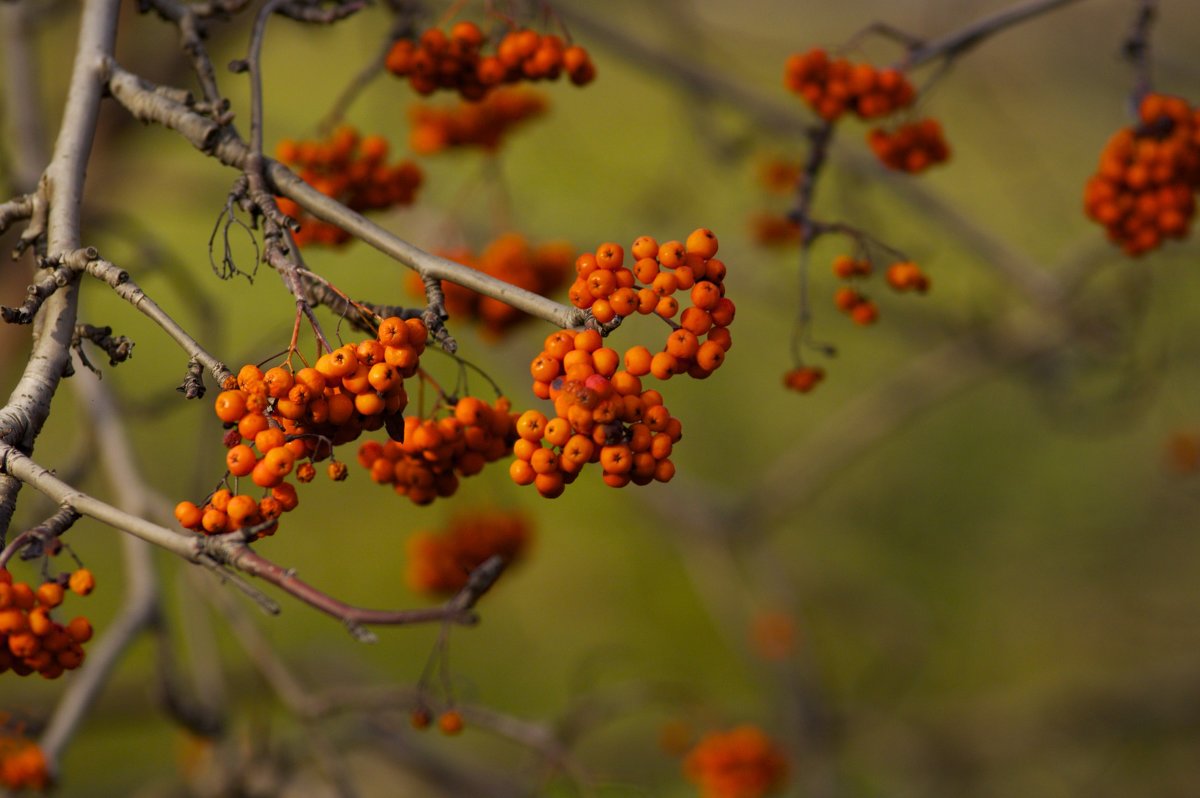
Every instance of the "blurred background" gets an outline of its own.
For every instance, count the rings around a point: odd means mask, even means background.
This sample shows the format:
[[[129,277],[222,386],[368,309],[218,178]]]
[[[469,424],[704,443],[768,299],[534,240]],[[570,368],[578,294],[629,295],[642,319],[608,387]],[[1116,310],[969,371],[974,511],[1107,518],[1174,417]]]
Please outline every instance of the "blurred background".
[[[738,313],[728,362],[708,381],[674,379],[660,388],[684,428],[672,483],[612,490],[589,471],[553,502],[512,484],[502,463],[464,481],[456,497],[421,508],[371,483],[355,464],[348,482],[303,485],[301,510],[257,550],[343,600],[373,607],[429,604],[405,584],[405,540],[473,506],[520,509],[534,521],[535,545],[480,604],[481,625],[452,631],[447,655],[455,699],[518,719],[572,728],[571,773],[554,770],[537,750],[472,725],[458,738],[409,729],[406,709],[296,721],[201,592],[219,591],[242,609],[308,692],[363,683],[413,688],[436,644],[437,628],[380,629],[376,645],[357,644],[338,623],[281,595],[282,615],[268,619],[229,586],[189,577],[184,563],[158,556],[181,660],[220,665],[206,697],[229,702],[226,740],[204,743],[173,725],[156,701],[154,647],[145,639],[133,647],[65,757],[59,796],[204,794],[219,763],[291,795],[331,795],[312,748],[328,744],[364,795],[696,795],[681,771],[679,750],[706,732],[751,722],[777,740],[791,762],[785,796],[1192,796],[1200,792],[1200,539],[1196,536],[1200,278],[1195,241],[1172,243],[1138,261],[1125,258],[1082,213],[1082,188],[1111,132],[1128,123],[1132,71],[1119,55],[1138,3],[1081,0],[989,39],[942,71],[933,63],[915,73],[924,95],[917,113],[942,120],[952,161],[916,178],[886,171],[868,153],[863,122],[843,121],[816,192],[815,215],[852,224],[916,260],[934,283],[928,296],[899,295],[872,284],[881,320],[859,328],[833,308],[832,257],[847,251],[846,239],[821,240],[811,251],[812,338],[837,346],[836,358],[804,351],[828,376],[807,396],[783,389],[800,302],[797,246],[763,247],[753,236],[753,214],[788,209],[757,177],[767,159],[803,160],[808,110],[781,85],[784,59],[818,45],[835,50],[875,21],[932,40],[1013,3],[1009,1],[554,3],[567,30],[591,52],[599,77],[587,88],[545,83],[550,112],[513,133],[497,155],[446,153],[418,159],[426,178],[414,206],[377,216],[386,228],[422,247],[481,246],[512,229],[536,242],[565,239],[582,251],[648,234],[665,241],[704,225],[716,231]],[[220,281],[209,266],[209,239],[234,174],[164,130],[137,125],[110,103],[88,176],[89,239],[227,364],[260,361],[286,348],[295,305],[266,267],[253,280]],[[175,393],[187,362],[161,332],[97,284],[83,291],[81,319],[135,339],[135,357],[103,376],[121,400],[146,479],[172,501],[202,498],[222,472],[220,429],[207,401],[187,403]],[[342,90],[378,50],[389,19],[377,7],[326,30],[273,19],[265,43],[266,141],[312,137]],[[1181,0],[1163,0],[1151,40],[1154,87],[1200,102],[1200,70],[1192,57],[1200,8]],[[527,367],[550,327],[533,322],[496,343],[451,320],[463,357],[485,369],[519,408],[544,405],[530,394]],[[305,250],[307,263],[355,298],[406,305],[403,268],[359,242],[339,250]],[[124,7],[118,60],[155,82],[194,87],[170,27]],[[100,584],[85,604],[101,635],[123,592],[118,533],[84,520],[68,539]],[[345,120],[407,154],[411,88],[385,72],[349,106]],[[66,12],[38,36],[47,130],[56,130],[76,21]],[[68,382],[34,456],[47,467],[69,469],[89,437]],[[2,678],[0,705],[36,723],[48,715],[63,683]],[[213,26],[209,44],[218,67],[245,54],[248,19]],[[27,329],[1,329],[4,385],[14,385],[28,347]],[[843,52],[883,65],[903,56],[896,43],[870,35]],[[217,71],[244,135],[250,123],[245,79]],[[28,277],[26,263],[6,269],[4,304],[18,304]],[[13,528],[36,523],[48,508],[26,489]],[[119,489],[85,469],[80,486],[111,499]],[[633,324],[610,338],[618,351],[639,341]],[[429,354],[428,368],[453,380],[453,363]],[[459,17],[482,20],[482,3],[470,2]]]

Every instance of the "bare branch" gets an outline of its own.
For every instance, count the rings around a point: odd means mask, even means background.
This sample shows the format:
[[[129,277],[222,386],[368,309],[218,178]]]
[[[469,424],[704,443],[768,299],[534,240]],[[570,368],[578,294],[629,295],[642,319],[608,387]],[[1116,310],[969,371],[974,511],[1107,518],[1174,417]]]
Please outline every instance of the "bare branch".
[[[522,311],[565,328],[580,327],[590,315],[585,311],[558,303],[450,260],[430,254],[397,237],[349,208],[317,191],[280,163],[267,159],[266,173],[277,191],[291,199],[317,218],[338,226],[422,275],[450,281],[499,300]],[[224,128],[213,138],[214,123],[182,105],[166,101],[145,82],[112,64],[110,86],[114,98],[141,119],[156,121],[184,135],[196,147],[212,154],[227,166],[244,169],[251,151],[234,131]]]
[[[127,272],[97,256],[88,260],[85,267],[87,273],[107,284],[123,299],[156,323],[181,347],[191,360],[203,364],[219,385],[231,373],[225,364],[209,353],[196,341],[168,314],[160,307],[132,280]]]

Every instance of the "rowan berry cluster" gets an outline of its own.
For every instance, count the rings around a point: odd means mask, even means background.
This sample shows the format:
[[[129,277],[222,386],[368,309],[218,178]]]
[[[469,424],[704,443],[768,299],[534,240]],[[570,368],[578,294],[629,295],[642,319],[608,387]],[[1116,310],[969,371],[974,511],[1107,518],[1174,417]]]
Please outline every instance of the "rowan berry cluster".
[[[785,373],[783,381],[786,388],[802,393],[809,393],[826,377],[823,368],[810,366],[798,366]]]
[[[235,379],[231,377],[213,404],[217,416],[225,425],[226,463],[229,477],[249,477],[253,484],[268,492],[259,499],[223,488],[213,493],[201,507],[187,500],[176,506],[175,516],[183,527],[208,534],[217,534],[256,526],[260,536],[274,533],[278,516],[298,506],[295,487],[284,479],[294,472],[300,482],[311,481],[315,474],[315,463],[332,457],[333,447],[357,439],[361,433],[385,427],[397,436],[403,428],[403,415],[408,399],[403,381],[416,373],[429,334],[422,320],[391,317],[380,322],[377,337],[346,345],[321,355],[313,366],[293,371],[289,365],[270,368],[265,372],[252,363],[242,367]],[[326,470],[333,480],[346,478],[346,465],[333,459]]]
[[[492,241],[476,257],[469,249],[446,250],[438,254],[498,279],[545,296],[556,292],[562,288],[570,274],[574,250],[570,244],[563,242],[548,242],[533,246],[521,234],[507,233]],[[485,296],[455,283],[443,281],[442,285],[446,310],[455,319],[478,321],[486,338],[498,339],[530,316],[497,299]],[[409,272],[407,287],[414,296],[424,296],[424,286],[418,274]]]
[[[514,460],[510,467],[510,476],[517,485],[532,485],[546,498],[557,498],[588,463],[601,463],[604,482],[612,487],[670,481],[676,468],[669,458],[683,431],[679,420],[671,416],[657,390],[643,389],[641,379],[628,369],[618,370],[621,358],[615,350],[605,347],[599,333],[591,329],[578,333],[558,331],[546,338],[544,351],[531,363],[535,394],[553,400],[554,415],[551,419],[538,410],[528,410],[517,419],[516,431],[520,438],[513,446]],[[650,354],[641,346],[647,362]]]
[[[725,732],[713,732],[706,735],[693,747],[684,760],[684,772],[688,779],[697,785],[703,798],[759,798],[782,787],[787,778],[788,764],[784,754],[762,730],[752,725],[742,725]]]
[[[94,577],[88,569],[80,568],[70,574],[44,582],[35,589],[29,583],[16,581],[7,569],[0,569],[0,674],[11,671],[19,676],[27,676],[35,672],[48,679],[54,679],[82,664],[85,654],[83,646],[92,637],[93,629],[87,618],[79,616],[64,625],[56,621],[50,613],[62,604],[68,590],[82,596],[90,594],[95,587]]]
[[[541,115],[547,110],[548,103],[543,95],[535,91],[510,88],[501,88],[490,93],[479,102],[447,107],[417,104],[410,109],[410,148],[418,154],[429,155],[453,148],[476,147],[494,153],[507,132],[520,123]]]
[[[512,511],[491,510],[460,514],[452,518],[442,533],[419,532],[407,540],[407,583],[414,592],[432,594],[451,594],[464,587],[471,572],[490,558],[498,555],[511,564],[523,556],[530,542],[532,533],[530,521],[524,514]]]
[[[660,245],[652,236],[642,236],[634,241],[630,250],[635,262],[632,269],[624,266],[624,249],[616,243],[604,243],[593,253],[585,253],[576,260],[577,277],[569,291],[570,301],[577,307],[590,309],[595,320],[605,325],[618,317],[655,314],[671,322],[672,329],[662,350],[648,359],[646,347],[635,347],[626,352],[627,370],[637,377],[650,373],[662,380],[683,372],[702,379],[719,367],[732,343],[728,328],[735,315],[735,304],[725,296],[726,264],[715,257],[719,243],[712,231],[702,227],[692,232],[684,243],[673,239]],[[677,291],[687,291],[690,304],[681,314]]]
[[[903,124],[891,130],[879,127],[870,130],[867,138],[870,148],[884,165],[894,170],[917,174],[931,166],[948,161],[950,151],[939,122],[931,117],[919,121]]]
[[[878,318],[879,313],[877,305],[864,294],[852,286],[844,285],[835,291],[834,302],[836,307],[851,318],[857,324],[866,326],[874,323]],[[885,280],[891,288],[899,292],[915,291],[923,294],[929,290],[930,280],[915,263],[908,261],[895,261],[889,265],[885,273]],[[841,280],[846,281],[869,277],[873,271],[871,260],[864,258],[855,258],[845,255],[840,255],[833,260],[833,273]]]
[[[1182,98],[1152,93],[1145,96],[1139,106],[1139,124],[1119,130],[1108,141],[1101,155],[1097,172],[1086,182],[1083,205],[1088,216],[1105,227],[1110,240],[1130,255],[1136,256],[1156,248],[1167,238],[1181,239],[1187,237],[1195,208],[1195,193],[1200,186],[1200,108],[1192,108]]]
[[[457,491],[460,478],[478,474],[485,465],[508,456],[515,440],[515,417],[510,411],[510,402],[502,396],[492,406],[477,397],[465,396],[457,400],[451,413],[440,418],[405,418],[401,429],[388,428],[392,440],[382,444],[376,441],[363,442],[358,453],[358,462],[370,472],[371,479],[378,484],[391,485],[398,495],[406,496],[417,505],[425,505],[440,497],[449,497]]]
[[[33,741],[23,736],[21,727],[10,731],[5,723],[0,729],[0,786],[13,790],[21,790],[26,789],[44,791],[50,787],[50,779],[45,757],[40,747]]]
[[[923,294],[930,289],[930,280],[913,261],[898,261],[891,263],[885,273],[885,279],[889,286],[898,292],[914,291]]]
[[[822,119],[832,122],[845,113],[852,113],[865,120],[883,117],[912,104],[916,96],[915,90],[904,74],[895,68],[879,68],[863,63],[855,63],[843,58],[831,59],[823,49],[815,48],[807,52],[793,54],[785,62],[784,82],[786,87],[800,96]]]
[[[719,367],[733,342],[728,328],[736,314],[733,302],[724,296],[726,265],[715,257],[719,243],[711,231],[702,227],[689,235],[686,242],[670,241],[661,246],[649,235],[637,238],[630,249],[636,261],[632,270],[624,265],[624,248],[608,242],[576,259],[577,278],[569,293],[576,307],[590,308],[595,319],[602,324],[637,313],[658,315],[669,322],[672,329],[662,350],[653,354],[645,345],[632,346],[622,355],[605,345],[599,332],[590,329],[577,333],[561,331],[549,335],[530,366],[534,395],[554,402],[553,419],[536,410],[527,411],[517,420],[517,440],[509,476],[519,485],[533,484],[544,497],[558,497],[587,463],[600,462],[605,483],[613,487],[671,480],[676,469],[669,457],[683,430],[678,419],[671,417],[658,390],[643,389],[641,377],[648,375],[664,380],[681,373],[705,379]],[[681,289],[690,291],[690,305],[674,323],[681,306],[673,294]]]
[[[522,81],[557,80],[564,72],[573,84],[583,86],[595,78],[595,68],[586,49],[575,45],[569,46],[557,35],[542,35],[531,29],[514,29],[499,39],[493,54],[484,54],[486,37],[478,25],[468,20],[454,24],[448,33],[438,28],[426,29],[416,41],[405,39],[397,40],[387,54],[385,65],[388,70],[399,77],[407,77],[412,88],[421,95],[428,95],[440,89],[456,91],[466,100],[478,101],[497,85]]]
[[[277,159],[298,171],[298,175],[315,189],[354,210],[361,212],[411,204],[423,178],[421,170],[409,160],[387,165],[389,143],[380,135],[361,136],[352,126],[342,126],[324,141],[297,141],[285,138],[276,148]],[[309,215],[290,199],[281,197],[276,199],[280,210],[300,223],[302,228],[293,235],[298,247],[313,243],[324,245],[340,245],[350,240],[350,234],[338,227]]]

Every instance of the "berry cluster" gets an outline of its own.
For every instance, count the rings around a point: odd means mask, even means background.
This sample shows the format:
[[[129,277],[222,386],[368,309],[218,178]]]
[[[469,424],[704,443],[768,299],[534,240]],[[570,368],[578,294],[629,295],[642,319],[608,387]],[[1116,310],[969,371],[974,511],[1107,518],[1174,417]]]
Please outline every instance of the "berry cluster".
[[[878,320],[878,306],[864,294],[849,286],[840,286],[834,294],[834,302],[838,310],[850,316],[851,320],[861,326],[869,326]]]
[[[649,373],[662,380],[683,372],[702,379],[719,367],[732,343],[728,328],[735,315],[735,304],[725,296],[726,265],[715,257],[719,243],[712,231],[702,227],[692,232],[684,243],[673,239],[661,245],[648,235],[635,239],[630,250],[635,260],[632,270],[624,265],[624,249],[616,243],[603,243],[595,252],[582,254],[576,261],[577,278],[569,290],[570,301],[577,307],[590,309],[595,320],[604,325],[618,317],[655,314],[671,322],[672,330],[662,351],[649,357],[646,347],[634,347],[625,354],[628,372],[639,377]],[[673,295],[681,290],[689,292],[690,305],[680,314],[680,301]]]
[[[844,313],[848,314],[855,323],[866,326],[874,323],[878,318],[879,312],[876,304],[855,288],[847,285],[838,288],[834,297],[835,306]],[[891,288],[900,292],[913,291],[923,294],[929,290],[930,280],[915,263],[908,261],[896,261],[891,263],[885,273],[885,280]],[[844,254],[836,257],[832,265],[834,275],[843,281],[869,277],[873,271],[871,261],[866,258],[853,258]]]
[[[522,513],[493,510],[461,514],[452,518],[441,535],[422,531],[409,538],[407,545],[407,582],[412,591],[429,594],[451,594],[464,587],[471,572],[491,557],[498,555],[510,564],[522,557],[529,544],[532,532],[529,519]]]
[[[1083,205],[1088,216],[1105,227],[1109,238],[1128,254],[1136,256],[1156,248],[1166,238],[1182,239],[1187,236],[1195,208],[1195,192],[1200,186],[1200,108],[1193,109],[1182,98],[1148,93],[1139,106],[1139,125],[1120,130],[1109,139],[1101,155],[1097,172],[1086,183]]]
[[[50,787],[50,779],[44,754],[39,746],[33,741],[22,735],[22,729],[17,728],[14,733],[0,726],[0,786],[12,790],[26,789],[44,791]]]
[[[632,346],[622,355],[605,345],[599,332],[592,329],[577,333],[561,331],[549,335],[530,366],[534,395],[554,402],[553,419],[536,410],[526,411],[517,421],[518,440],[513,447],[515,458],[509,474],[518,485],[533,484],[544,497],[558,497],[587,463],[600,462],[605,483],[613,487],[671,480],[676,469],[668,457],[683,431],[679,420],[671,417],[658,390],[643,389],[641,377],[648,375],[664,380],[682,372],[697,378],[709,377],[721,364],[733,341],[728,328],[736,314],[733,302],[724,296],[726,265],[715,257],[719,242],[709,229],[695,229],[686,242],[670,241],[660,246],[651,236],[641,236],[630,247],[636,261],[632,270],[624,265],[624,248],[608,242],[576,259],[577,278],[570,291],[572,304],[591,309],[594,319],[603,324],[634,314],[655,314],[669,322],[672,329],[661,351],[653,354],[645,345]],[[675,323],[681,307],[673,294],[682,289],[690,291],[690,305]]]
[[[641,379],[628,368],[619,371],[620,357],[616,351],[604,346],[600,334],[592,329],[575,334],[567,331],[554,332],[545,340],[544,349],[531,364],[535,394],[553,400],[555,417],[549,418],[538,410],[528,410],[517,419],[516,431],[520,438],[513,446],[514,460],[510,467],[510,476],[517,485],[533,484],[540,494],[548,498],[558,497],[588,463],[600,462],[605,483],[613,487],[671,480],[676,469],[669,457],[683,430],[679,420],[671,416],[657,390],[642,388]],[[645,347],[635,347],[640,365],[648,369],[650,357]]]
[[[87,618],[80,616],[63,625],[51,618],[51,612],[62,604],[67,588],[81,597],[90,594],[95,586],[94,577],[87,569],[79,568],[67,576],[45,582],[35,589],[27,583],[15,581],[8,569],[0,569],[0,674],[10,670],[22,677],[36,672],[48,679],[54,679],[82,664],[85,654],[82,645],[92,638],[93,629]]]
[[[798,366],[785,373],[783,381],[786,388],[802,393],[807,393],[814,389],[825,377],[825,371],[819,367],[807,366]]]
[[[684,760],[685,775],[698,786],[703,798],[758,798],[779,789],[786,780],[788,768],[787,760],[776,744],[758,726],[742,725],[725,732],[713,732],[706,735],[693,747]]]
[[[886,116],[913,103],[917,92],[903,73],[893,68],[878,69],[868,64],[854,63],[842,58],[833,59],[822,49],[816,48],[805,53],[793,54],[786,60],[784,82],[786,87],[800,96],[822,119],[832,122],[848,111],[863,119],[872,119]]]
[[[507,132],[519,123],[543,114],[549,105],[542,94],[529,90],[500,88],[476,103],[465,103],[447,108],[418,104],[410,109],[410,147],[414,152],[424,155],[434,154],[451,148],[476,147],[494,153]]]
[[[520,233],[506,233],[488,244],[477,257],[466,249],[444,251],[439,254],[495,278],[545,296],[558,291],[567,282],[575,249],[565,242],[548,242],[533,247]],[[446,312],[456,319],[478,321],[485,336],[494,339],[499,338],[530,316],[497,299],[481,295],[470,289],[451,282],[442,282]],[[419,275],[410,271],[406,285],[414,296],[424,296],[424,286]]]
[[[939,121],[929,118],[901,125],[890,131],[879,127],[870,130],[867,138],[870,148],[884,165],[894,170],[917,174],[932,166],[948,160],[950,152]]]
[[[438,497],[449,497],[457,491],[460,477],[474,476],[485,466],[508,455],[515,440],[515,416],[511,414],[509,401],[501,396],[492,406],[477,397],[465,396],[458,399],[451,414],[436,419],[411,416],[404,419],[402,430],[388,429],[392,439],[385,443],[366,441],[359,447],[358,460],[377,484],[391,485],[397,494],[406,496],[417,505],[426,505]]]
[[[299,172],[299,176],[317,190],[356,211],[378,210],[394,206],[411,204],[423,178],[420,169],[409,160],[387,165],[389,145],[383,137],[376,135],[361,137],[353,127],[344,126],[336,130],[326,141],[295,141],[287,138],[277,145],[276,158]],[[350,239],[349,233],[331,224],[307,215],[292,199],[276,198],[281,211],[301,223],[301,229],[293,236],[298,246],[314,243],[326,245],[341,245]]]
[[[411,87],[421,95],[428,95],[440,89],[457,91],[465,100],[478,101],[497,85],[522,81],[557,80],[564,72],[573,84],[581,86],[594,80],[595,69],[586,50],[579,46],[567,46],[559,36],[539,34],[531,29],[513,29],[500,39],[493,54],[484,54],[485,35],[474,22],[464,21],[455,24],[448,34],[438,28],[427,29],[416,40],[398,39],[387,54],[385,65],[392,74],[408,78]]]
[[[403,381],[415,374],[429,334],[422,320],[391,317],[380,322],[377,337],[346,345],[320,356],[314,365],[293,372],[290,367],[276,366],[264,372],[254,364],[243,365],[235,379],[231,377],[213,404],[217,416],[225,425],[226,463],[229,477],[246,477],[269,493],[259,499],[220,488],[201,506],[185,501],[176,506],[175,515],[183,527],[212,535],[260,525],[259,535],[273,534],[278,516],[297,507],[295,487],[284,480],[294,471],[299,482],[308,482],[315,476],[314,462],[332,457],[332,447],[355,440],[363,432],[386,427],[390,433],[400,434],[407,397]],[[333,460],[328,467],[329,476],[337,481],[346,478],[345,464]]]
[[[914,291],[923,294],[930,289],[930,280],[913,261],[898,261],[891,263],[885,273],[885,279],[889,286],[898,292]]]
[[[782,787],[787,777],[788,763],[779,747],[757,726],[742,725],[725,732],[713,732],[706,735],[693,747],[684,760],[684,772],[688,779],[698,785],[702,798],[758,798]]]

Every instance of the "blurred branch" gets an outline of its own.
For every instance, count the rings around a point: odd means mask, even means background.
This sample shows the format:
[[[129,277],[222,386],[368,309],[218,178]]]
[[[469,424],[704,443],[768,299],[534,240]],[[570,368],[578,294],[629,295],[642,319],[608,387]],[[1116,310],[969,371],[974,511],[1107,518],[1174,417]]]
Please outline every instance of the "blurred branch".
[[[905,68],[913,68],[938,58],[953,59],[959,57],[991,37],[1021,23],[1034,19],[1046,13],[1079,1],[1075,0],[1026,0],[977,20],[957,30],[932,41],[911,48],[904,61]]]
[[[124,575],[125,599],[117,615],[98,642],[89,649],[89,656],[78,674],[71,679],[40,740],[51,773],[55,772],[61,755],[109,678],[118,661],[136,637],[157,620],[160,611],[158,583],[150,548],[143,541],[131,536],[121,536],[126,571]],[[82,412],[89,416],[89,428],[96,437],[101,466],[118,498],[120,509],[136,517],[151,514],[154,503],[153,494],[142,480],[121,418],[110,393],[97,377],[84,373],[77,376],[73,383],[78,393]]]

